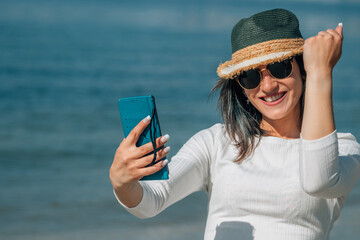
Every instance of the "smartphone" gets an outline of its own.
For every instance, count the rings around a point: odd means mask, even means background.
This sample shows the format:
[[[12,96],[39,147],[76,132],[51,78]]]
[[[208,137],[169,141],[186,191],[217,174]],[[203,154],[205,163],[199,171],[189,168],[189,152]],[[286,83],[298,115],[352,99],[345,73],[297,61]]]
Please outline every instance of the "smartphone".
[[[158,137],[162,136],[154,96],[151,95],[147,96],[142,96],[123,98],[118,99],[118,105],[124,134],[125,138],[137,124],[147,116],[151,116],[151,121],[149,125],[143,132],[140,136],[136,144],[137,148],[138,147],[147,143],[152,142],[155,148],[154,142]],[[169,178],[169,172],[167,165],[154,174],[143,177],[141,180],[165,180]],[[154,160],[149,166],[150,166],[156,163]],[[150,153],[150,154],[154,155],[154,152]],[[160,160],[160,161],[165,159],[165,157]],[[157,152],[160,148],[157,148]]]

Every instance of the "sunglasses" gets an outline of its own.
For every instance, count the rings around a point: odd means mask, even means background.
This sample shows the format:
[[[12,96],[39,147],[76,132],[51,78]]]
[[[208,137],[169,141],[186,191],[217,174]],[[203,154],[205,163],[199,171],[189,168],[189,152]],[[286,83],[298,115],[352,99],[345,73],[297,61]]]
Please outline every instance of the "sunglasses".
[[[244,72],[239,75],[240,76],[235,77],[235,79],[239,84],[242,88],[250,90],[258,87],[262,78],[262,70],[267,69],[270,75],[275,78],[278,79],[282,79],[286,78],[290,76],[293,70],[293,58],[291,59],[287,59],[280,62],[276,62],[268,65],[263,69],[252,69]]]

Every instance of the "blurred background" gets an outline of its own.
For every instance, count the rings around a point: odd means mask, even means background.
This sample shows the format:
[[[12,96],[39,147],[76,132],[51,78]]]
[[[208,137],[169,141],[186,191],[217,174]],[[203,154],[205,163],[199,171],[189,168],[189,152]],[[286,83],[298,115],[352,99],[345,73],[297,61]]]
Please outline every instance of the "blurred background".
[[[123,137],[117,103],[119,97],[155,94],[163,134],[170,134],[171,157],[195,133],[220,121],[216,107],[216,96],[208,100],[209,92],[217,80],[216,69],[219,63],[231,58],[230,34],[233,25],[240,19],[261,11],[278,7],[290,9],[298,16],[303,36],[307,38],[329,28],[335,28],[340,20],[344,25],[344,35],[343,56],[334,71],[334,101],[337,129],[341,132],[351,132],[360,140],[360,86],[358,69],[360,65],[360,1],[293,1],[189,0],[176,1],[162,0],[121,0],[84,1],[78,0],[0,0],[0,239],[7,239],[181,239],[202,239],[207,211],[207,197],[205,193],[196,193],[174,205],[152,219],[140,220],[129,214],[116,201],[107,175],[116,149]],[[331,239],[358,239],[360,232],[360,184],[358,181],[332,231]]]

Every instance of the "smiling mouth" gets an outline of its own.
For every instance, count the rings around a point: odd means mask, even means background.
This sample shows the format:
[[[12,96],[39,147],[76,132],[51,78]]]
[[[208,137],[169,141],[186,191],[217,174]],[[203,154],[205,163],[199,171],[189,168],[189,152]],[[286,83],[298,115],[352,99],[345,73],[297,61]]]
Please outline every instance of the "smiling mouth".
[[[261,99],[265,101],[271,103],[269,102],[274,102],[278,100],[284,96],[286,92],[281,92],[283,93],[278,93],[278,94],[267,97],[261,97]]]

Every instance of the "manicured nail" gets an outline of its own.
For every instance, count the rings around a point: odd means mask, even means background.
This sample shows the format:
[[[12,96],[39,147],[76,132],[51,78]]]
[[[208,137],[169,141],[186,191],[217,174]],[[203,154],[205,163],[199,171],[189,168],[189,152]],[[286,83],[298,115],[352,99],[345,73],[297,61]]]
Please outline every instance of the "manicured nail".
[[[343,23],[341,22],[337,24],[339,25],[337,26],[343,26]]]
[[[170,151],[170,146],[168,146],[164,148],[164,152],[167,153]]]
[[[147,117],[143,119],[143,122],[146,123],[150,122],[151,118],[149,115]]]
[[[163,136],[162,136],[160,140],[161,140],[162,144],[163,143],[167,142],[170,136],[167,134]]]
[[[168,164],[168,160],[166,159],[162,161],[161,165],[164,166],[167,164]]]

